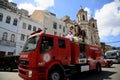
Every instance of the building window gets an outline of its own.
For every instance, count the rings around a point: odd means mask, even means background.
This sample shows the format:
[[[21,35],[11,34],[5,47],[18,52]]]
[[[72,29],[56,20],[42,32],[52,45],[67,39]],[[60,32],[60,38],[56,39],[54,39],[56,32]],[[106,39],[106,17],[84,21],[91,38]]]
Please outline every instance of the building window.
[[[57,35],[57,33],[58,32],[54,31],[54,35]]]
[[[21,40],[24,41],[25,39],[25,35],[23,34],[21,34]]]
[[[31,26],[32,27],[29,23],[28,28],[28,30],[31,30]]]
[[[49,28],[44,28],[44,33],[46,33],[48,29]]]
[[[0,20],[1,22],[3,18],[3,14],[1,13],[0,13]]]
[[[23,23],[23,24],[22,28],[25,29],[26,29],[26,23]]]
[[[36,31],[36,27],[34,25],[33,30],[34,31]]]
[[[65,27],[63,27],[63,32],[65,32]]]
[[[83,20],[85,20],[85,15],[83,15]]]
[[[55,21],[53,24],[53,28],[56,29],[57,29],[57,23]]]
[[[59,25],[59,29],[61,29],[61,25]]]
[[[10,23],[11,18],[12,17],[8,16],[6,18],[6,23],[10,24],[8,23]]]
[[[58,39],[60,40],[58,40],[59,48],[66,48],[65,41],[65,40]]]
[[[13,55],[13,52],[8,52],[7,56],[8,55],[10,56]]]
[[[6,32],[4,32],[3,35],[2,40],[7,40],[8,33]]]
[[[95,28],[95,24],[93,22],[93,28]]]
[[[13,25],[17,26],[18,19],[17,21],[16,17],[13,22]]]
[[[29,35],[27,35],[27,40],[29,37]]]
[[[13,33],[11,36],[11,42],[15,42],[15,35]]]
[[[70,30],[73,30],[73,26],[72,27],[71,25]]]

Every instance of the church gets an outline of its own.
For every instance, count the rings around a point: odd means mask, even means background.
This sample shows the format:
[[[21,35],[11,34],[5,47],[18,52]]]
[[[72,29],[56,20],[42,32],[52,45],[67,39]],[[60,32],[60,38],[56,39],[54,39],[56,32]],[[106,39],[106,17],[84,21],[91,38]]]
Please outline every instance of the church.
[[[100,47],[100,40],[98,32],[97,24],[97,20],[93,18],[90,18],[89,21],[87,16],[88,16],[87,11],[85,11],[85,10],[81,8],[78,12],[76,16],[77,16],[77,21],[73,20],[71,20],[69,16],[64,16],[61,20],[65,22],[66,26],[68,32],[67,33],[70,31],[71,31],[73,35],[80,34],[78,35],[82,35],[82,38],[85,40],[82,40],[88,44],[93,45],[99,45]]]

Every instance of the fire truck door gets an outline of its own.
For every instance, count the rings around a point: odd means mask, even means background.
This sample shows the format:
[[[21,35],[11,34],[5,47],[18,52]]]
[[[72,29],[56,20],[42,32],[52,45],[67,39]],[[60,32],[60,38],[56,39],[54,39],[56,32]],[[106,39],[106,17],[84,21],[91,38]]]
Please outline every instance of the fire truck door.
[[[68,64],[69,62],[69,53],[67,45],[65,40],[63,39],[58,39],[58,48],[59,58],[62,62],[64,64]]]

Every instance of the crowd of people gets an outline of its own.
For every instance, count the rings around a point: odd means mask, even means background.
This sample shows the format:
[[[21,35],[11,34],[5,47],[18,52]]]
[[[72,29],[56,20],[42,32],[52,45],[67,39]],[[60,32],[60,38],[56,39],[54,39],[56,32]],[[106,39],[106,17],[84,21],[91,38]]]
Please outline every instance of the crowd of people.
[[[82,42],[86,43],[85,41],[86,35],[87,34],[83,31],[81,34],[81,35],[77,33],[74,35],[73,34],[70,30],[69,32],[65,37],[70,39],[70,41],[77,42],[78,43],[82,43]],[[98,46],[98,43],[96,41],[94,45],[93,43],[94,46]]]
[[[65,37],[70,39],[70,41],[81,43],[79,42],[83,42],[82,36],[78,34],[73,35],[71,31],[69,31],[70,32],[66,35],[67,36]]]

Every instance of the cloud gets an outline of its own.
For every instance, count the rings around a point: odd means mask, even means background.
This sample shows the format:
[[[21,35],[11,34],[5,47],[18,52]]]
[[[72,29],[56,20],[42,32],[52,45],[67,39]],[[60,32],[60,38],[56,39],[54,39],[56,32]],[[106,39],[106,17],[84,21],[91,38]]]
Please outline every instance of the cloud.
[[[118,27],[117,27],[113,29],[111,34],[114,36],[116,36],[120,34],[120,26]]]
[[[109,37],[107,36],[113,35],[111,36],[116,36],[120,34],[120,0],[114,0],[113,2],[106,4],[100,9],[98,10],[96,10],[95,15],[95,19],[97,19],[98,27],[100,38]]]
[[[8,0],[9,2],[13,2],[13,0]]]
[[[34,2],[35,4],[28,2],[22,3],[18,5],[18,8],[22,9],[21,8],[28,10],[30,14],[35,10],[44,10],[48,8],[49,7],[53,7],[54,5],[54,0],[34,0]]]
[[[88,19],[90,19],[91,15],[91,13],[90,8],[87,7],[86,6],[84,10],[87,11],[88,15]]]

